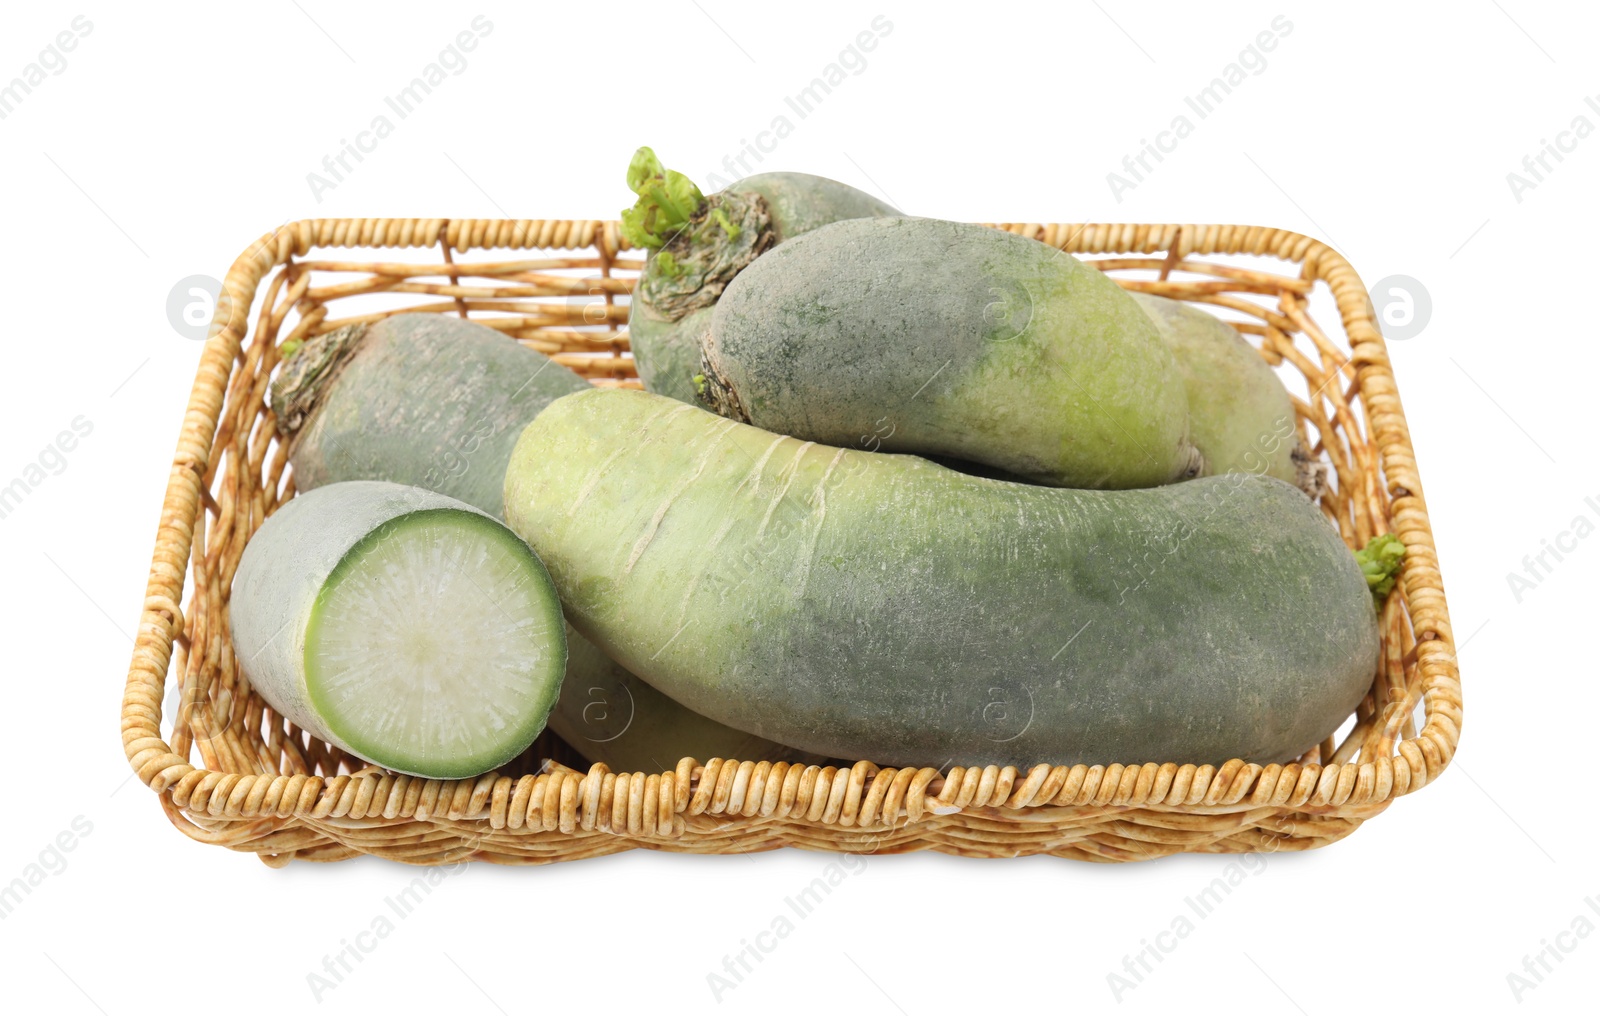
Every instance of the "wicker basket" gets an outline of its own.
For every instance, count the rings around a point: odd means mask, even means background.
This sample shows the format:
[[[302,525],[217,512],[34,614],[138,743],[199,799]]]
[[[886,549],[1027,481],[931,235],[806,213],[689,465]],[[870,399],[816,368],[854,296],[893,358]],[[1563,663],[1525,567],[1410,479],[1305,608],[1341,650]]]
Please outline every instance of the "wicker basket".
[[[640,774],[588,768],[549,734],[504,770],[456,782],[417,779],[369,767],[288,724],[247,687],[234,658],[226,622],[226,595],[247,539],[294,488],[264,394],[285,345],[349,322],[401,312],[453,313],[483,321],[602,384],[637,385],[627,345],[625,295],[642,264],[607,221],[373,219],[295,221],[259,239],[229,270],[187,409],[164,500],[139,632],[122,703],[122,730],[127,759],[178,828],[194,839],[257,854],[270,865],[372,854],[423,865],[475,859],[536,864],[639,848],[701,853],[750,852],[784,846],[843,851],[901,852],[924,849],[986,858],[1040,853],[1096,861],[1142,860],[1177,853],[1307,849],[1334,841],[1437,776],[1455,753],[1461,719],[1460,683],[1442,584],[1405,418],[1368,296],[1352,267],[1326,244],[1283,230],[1237,226],[1069,224],[1002,226],[1081,256],[1130,287],[1230,309],[1270,364],[1289,363],[1307,382],[1294,401],[1305,436],[1332,469],[1322,508],[1353,548],[1379,532],[1396,531],[1408,549],[1402,581],[1380,619],[1385,646],[1373,687],[1343,729],[1294,763],[1201,765],[1132,760],[1095,765],[896,770],[861,761],[847,768],[685,757],[672,772]],[[1332,291],[1347,342],[1309,317],[1310,298],[1319,281]],[[1199,259],[1237,253],[1275,258],[1287,266],[1274,273]],[[537,257],[459,262],[454,257],[493,248],[542,251]],[[340,316],[341,301],[378,294],[388,306],[370,314]],[[356,260],[314,258],[319,248],[364,248]],[[377,248],[413,248],[400,262],[381,261]],[[172,734],[160,732],[165,691]]]

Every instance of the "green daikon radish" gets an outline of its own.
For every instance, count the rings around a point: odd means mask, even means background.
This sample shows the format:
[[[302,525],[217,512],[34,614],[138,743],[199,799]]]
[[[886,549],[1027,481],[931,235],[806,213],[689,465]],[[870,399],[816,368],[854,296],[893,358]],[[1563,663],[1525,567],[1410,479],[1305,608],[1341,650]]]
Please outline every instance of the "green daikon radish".
[[[560,688],[568,657],[561,605],[543,564],[526,544],[492,516],[445,495],[388,482],[352,481],[324,486],[293,498],[267,520],[246,546],[232,589],[229,615],[235,649],[250,684],[276,712],[314,735],[378,766],[424,778],[456,779],[480,775],[517,757],[542,730]]]

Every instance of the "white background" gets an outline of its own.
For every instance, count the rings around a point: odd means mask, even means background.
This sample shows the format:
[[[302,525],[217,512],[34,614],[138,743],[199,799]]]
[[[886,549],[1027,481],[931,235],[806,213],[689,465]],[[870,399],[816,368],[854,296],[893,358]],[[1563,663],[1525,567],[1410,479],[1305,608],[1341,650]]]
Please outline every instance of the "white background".
[[[1599,138],[1586,138],[1518,201],[1506,177],[1581,114],[1597,127],[1596,15],[1575,4],[1186,4],[912,5],[740,5],[724,0],[662,0],[648,5],[261,2],[247,5],[8,5],[0,33],[0,82],[18,73],[81,13],[93,30],[0,124],[5,386],[0,485],[18,475],[77,416],[94,430],[0,526],[7,653],[0,884],[17,877],[78,819],[68,862],[0,920],[0,998],[15,1012],[532,1012],[537,1010],[930,1013],[961,1011],[1336,1012],[1395,1003],[1478,1010],[1520,1007],[1506,976],[1585,915],[1600,928],[1600,874],[1593,861],[1594,610],[1600,539],[1586,539],[1519,601],[1506,579],[1596,503],[1594,265]],[[375,859],[270,870],[250,856],[193,843],[174,830],[123,760],[117,714],[167,471],[200,348],[168,323],[167,294],[186,275],[221,276],[238,251],[284,220],[322,216],[611,217],[629,201],[621,176],[642,142],[702,182],[882,13],[894,27],[853,74],[784,140],[763,166],[821,173],[883,195],[914,213],[972,220],[1245,222],[1282,226],[1334,241],[1368,281],[1405,274],[1432,296],[1427,326],[1390,346],[1435,527],[1466,686],[1465,740],[1444,777],[1333,847],[1268,861],[1120,1000],[1107,981],[1230,862],[1201,856],[1109,867],[1056,860],[970,861],[929,854],[869,859],[720,1003],[706,981],[836,857],[798,852],[707,859],[642,852],[530,870],[474,865],[454,874],[334,989],[316,997],[306,980],[419,872]],[[467,62],[335,189],[314,197],[306,178],[481,12],[494,26]],[[1265,63],[1120,202],[1105,179],[1282,13],[1294,26]],[[1574,951],[1519,1000],[1526,1011],[1575,1012],[1600,989],[1600,936],[1564,936]]]

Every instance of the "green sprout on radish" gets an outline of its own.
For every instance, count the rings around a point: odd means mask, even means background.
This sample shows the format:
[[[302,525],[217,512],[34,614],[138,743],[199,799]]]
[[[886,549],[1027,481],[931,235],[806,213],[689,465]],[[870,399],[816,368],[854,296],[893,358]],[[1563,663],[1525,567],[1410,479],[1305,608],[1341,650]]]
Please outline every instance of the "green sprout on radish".
[[[679,172],[665,169],[651,148],[645,146],[636,151],[627,170],[627,185],[638,197],[634,206],[621,212],[621,227],[624,237],[636,247],[659,249],[690,224],[705,203],[705,197],[691,179]],[[734,229],[724,215],[722,221],[726,229]]]
[[[1394,534],[1383,534],[1373,538],[1355,555],[1373,595],[1375,605],[1381,608],[1385,600],[1395,587],[1405,554],[1405,545]]]

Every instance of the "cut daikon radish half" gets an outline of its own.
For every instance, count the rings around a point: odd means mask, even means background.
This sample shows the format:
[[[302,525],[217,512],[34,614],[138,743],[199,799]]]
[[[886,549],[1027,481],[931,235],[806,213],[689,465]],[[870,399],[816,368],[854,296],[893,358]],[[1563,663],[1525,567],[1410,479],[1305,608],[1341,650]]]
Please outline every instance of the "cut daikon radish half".
[[[353,481],[316,488],[289,501],[267,520],[246,546],[234,581],[229,614],[235,649],[249,683],[276,712],[318,737],[380,767],[417,776],[450,780],[475,776],[504,764],[524,751],[544,727],[566,668],[566,643],[560,603],[544,566],[528,546],[496,519],[460,501],[418,488],[383,482]]]

